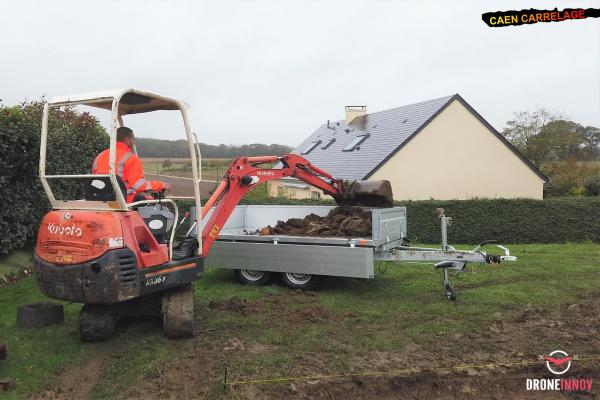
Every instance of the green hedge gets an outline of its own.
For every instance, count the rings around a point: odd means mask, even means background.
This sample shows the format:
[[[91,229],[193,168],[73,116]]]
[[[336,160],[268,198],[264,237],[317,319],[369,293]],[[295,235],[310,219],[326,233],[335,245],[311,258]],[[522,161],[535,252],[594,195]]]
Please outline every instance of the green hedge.
[[[450,243],[477,243],[490,238],[506,243],[557,243],[591,241],[600,243],[600,198],[554,198],[542,200],[530,200],[526,199],[510,200],[423,201],[401,202],[407,207],[408,225],[408,235],[414,242],[429,243],[438,243],[440,239],[440,225],[435,213],[436,208],[444,208],[446,215],[453,218],[453,222],[448,232]]]
[[[503,199],[491,200],[477,199],[473,200],[431,201],[398,201],[395,205],[407,207],[408,223],[408,237],[414,243],[439,243],[441,239],[440,223],[436,215],[436,208],[444,208],[446,215],[453,218],[448,234],[450,243],[476,244],[484,240],[497,240],[504,243],[558,243],[592,241],[600,244],[600,197],[588,198],[554,198],[543,200],[533,200],[525,199],[507,200]],[[244,199],[242,204],[303,205],[336,205],[332,200],[298,200],[278,198]],[[180,206],[183,211],[187,210],[192,203],[181,201]]]
[[[0,255],[9,253],[13,249],[32,244],[36,237],[40,220],[49,209],[49,204],[40,183],[38,172],[40,137],[43,102],[31,102],[11,107],[0,107],[0,194]],[[95,117],[87,113],[80,113],[73,109],[68,107],[50,112],[47,167],[47,174],[75,174],[88,172],[96,155],[108,146],[108,136]],[[76,185],[73,181],[53,182],[52,186],[56,196],[77,196],[81,190],[81,185]]]

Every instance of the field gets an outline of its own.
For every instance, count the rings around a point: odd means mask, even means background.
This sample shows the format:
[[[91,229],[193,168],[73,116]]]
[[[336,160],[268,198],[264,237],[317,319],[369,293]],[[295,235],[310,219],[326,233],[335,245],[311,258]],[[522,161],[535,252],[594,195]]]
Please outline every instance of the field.
[[[0,337],[8,344],[9,360],[0,362],[0,377],[9,376],[17,380],[17,389],[2,398],[76,399],[140,398],[285,399],[500,398],[564,398],[557,392],[525,392],[525,378],[552,377],[538,356],[560,348],[580,358],[571,366],[574,376],[598,376],[600,300],[599,245],[587,244],[509,246],[518,263],[469,267],[468,272],[453,280],[458,296],[457,302],[449,302],[442,296],[439,271],[426,264],[379,265],[375,280],[326,278],[315,292],[294,292],[276,283],[263,287],[240,286],[230,271],[209,269],[195,287],[197,334],[193,339],[170,341],[162,335],[160,320],[151,318],[124,321],[112,341],[93,344],[80,343],[77,334],[78,304],[65,303],[65,324],[36,331],[15,328],[16,305],[43,300],[32,276],[0,289]],[[228,372],[228,385],[223,385],[225,368]]]
[[[145,173],[149,174],[160,175],[168,175],[180,177],[192,177],[191,162],[189,158],[142,158]],[[202,180],[216,181],[221,179],[225,171],[231,162],[231,159],[202,159]]]

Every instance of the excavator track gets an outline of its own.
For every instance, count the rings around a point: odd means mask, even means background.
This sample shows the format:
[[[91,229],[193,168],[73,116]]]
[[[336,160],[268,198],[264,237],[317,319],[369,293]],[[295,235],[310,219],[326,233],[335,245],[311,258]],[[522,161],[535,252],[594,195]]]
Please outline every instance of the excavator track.
[[[111,306],[85,304],[80,311],[79,322],[79,332],[82,341],[93,342],[103,341],[109,339],[113,334],[119,318],[117,316]]]
[[[194,315],[193,292],[193,288],[191,283],[182,286],[170,290],[162,296],[162,307],[163,329],[167,337],[174,339],[194,336]]]

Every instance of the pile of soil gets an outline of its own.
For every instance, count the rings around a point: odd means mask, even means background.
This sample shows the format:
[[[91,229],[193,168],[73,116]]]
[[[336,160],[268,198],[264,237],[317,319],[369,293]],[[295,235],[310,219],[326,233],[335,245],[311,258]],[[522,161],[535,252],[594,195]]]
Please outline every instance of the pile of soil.
[[[371,237],[372,233],[371,213],[358,207],[346,206],[342,206],[332,209],[325,218],[314,214],[310,214],[303,218],[292,218],[286,221],[278,221],[274,227],[268,226],[257,232],[264,235],[271,235],[275,234],[295,236],[324,237]]]

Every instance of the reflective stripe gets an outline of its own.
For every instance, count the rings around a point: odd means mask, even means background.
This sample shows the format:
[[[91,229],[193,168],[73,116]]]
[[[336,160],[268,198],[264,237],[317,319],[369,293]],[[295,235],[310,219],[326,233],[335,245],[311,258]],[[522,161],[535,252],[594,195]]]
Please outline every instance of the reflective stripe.
[[[133,190],[137,190],[136,191],[146,182],[146,179],[144,178],[142,178],[140,179],[132,185]]]
[[[151,190],[152,188],[151,182],[147,181],[149,182],[146,182],[146,190]]]
[[[135,192],[135,190],[130,188],[131,189],[127,189],[127,194],[131,194]]]
[[[132,154],[131,152],[127,152],[121,159],[118,164],[118,170],[117,175],[121,176],[123,179],[123,171],[125,163],[127,160]]]

